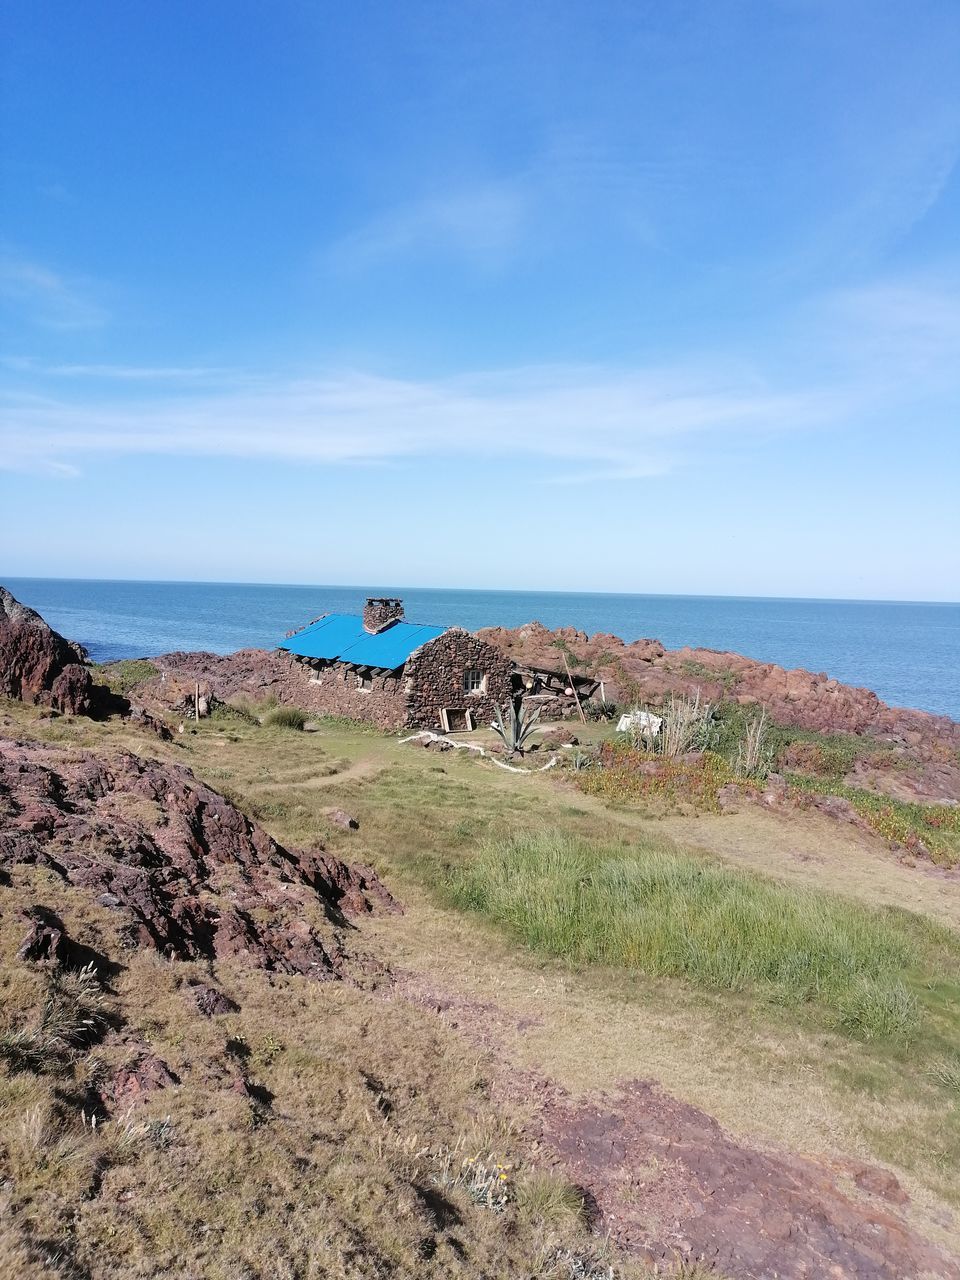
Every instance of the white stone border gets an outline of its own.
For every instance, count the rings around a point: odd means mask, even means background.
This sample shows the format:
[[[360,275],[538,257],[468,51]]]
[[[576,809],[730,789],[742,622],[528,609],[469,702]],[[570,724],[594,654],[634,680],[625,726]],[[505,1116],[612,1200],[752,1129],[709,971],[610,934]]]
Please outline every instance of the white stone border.
[[[548,763],[535,769],[527,769],[509,765],[490,753],[478,744],[454,741],[442,735],[429,731],[423,731],[399,740],[401,745],[413,741],[429,741],[444,742],[450,747],[474,751],[500,768],[513,773],[528,775],[545,771],[555,766],[558,762],[558,757],[554,755]]]

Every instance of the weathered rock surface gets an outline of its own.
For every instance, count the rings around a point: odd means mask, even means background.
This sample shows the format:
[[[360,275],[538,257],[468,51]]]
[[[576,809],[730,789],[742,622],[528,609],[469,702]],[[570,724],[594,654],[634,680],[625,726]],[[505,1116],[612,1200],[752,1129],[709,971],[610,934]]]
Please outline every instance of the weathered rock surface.
[[[89,753],[0,738],[0,867],[34,863],[125,915],[124,938],[129,946],[150,946],[175,959],[239,956],[262,968],[325,978],[339,975],[344,967],[347,915],[397,907],[373,870],[349,866],[321,850],[287,851],[215,791],[198,781],[189,770],[123,753],[101,758]],[[47,943],[40,932],[30,949],[49,950],[60,945],[52,935]]]
[[[42,904],[35,904],[22,913],[28,927],[15,956],[19,961],[77,970],[89,967],[93,969],[102,980],[111,976],[116,966],[96,951],[70,937],[62,920],[53,910]]]
[[[212,1017],[223,1014],[235,1012],[239,1010],[238,1004],[223,992],[216,988],[206,984],[199,983],[191,986],[191,993],[197,1008],[205,1017]]]
[[[86,656],[81,648],[67,641],[50,627],[38,613],[17,601],[7,589],[0,585],[0,694],[29,703],[47,705],[58,711],[74,714],[89,714],[95,701],[95,687],[89,671],[84,664]]]
[[[960,1264],[918,1236],[892,1206],[904,1205],[908,1198],[890,1171],[860,1164],[834,1167],[785,1153],[761,1151],[727,1133],[714,1118],[645,1081],[627,1081],[616,1094],[574,1100],[557,1087],[542,1086],[539,1139],[557,1154],[572,1182],[590,1189],[599,1219],[622,1247],[653,1260],[677,1255],[708,1259],[718,1272],[752,1280],[806,1280],[813,1277],[855,1277],[861,1280],[901,1280],[908,1276],[960,1280]],[[845,1193],[837,1181],[846,1174],[868,1197],[859,1202]]]
[[[570,1092],[559,1082],[516,1063],[512,1048],[537,1019],[524,1012],[438,986],[427,974],[399,973],[394,980],[393,994],[434,1012],[494,1060],[492,1097],[524,1108],[526,1138],[583,1196],[585,1209],[595,1230],[671,1276],[681,1260],[702,1260],[704,1274],[758,1280],[960,1280],[960,1262],[923,1237],[900,1211],[910,1200],[893,1171],[859,1161],[801,1156],[774,1146],[765,1148],[728,1130],[701,1108],[669,1094],[653,1081],[628,1078],[609,1091]]]
[[[145,1050],[135,1054],[133,1058],[115,1071],[100,1093],[100,1104],[107,1110],[126,1111],[159,1090],[178,1084],[179,1080],[165,1061],[152,1052]]]
[[[348,814],[341,808],[334,808],[326,811],[326,816],[331,823],[347,830],[355,830],[359,829],[359,823],[357,819]]]
[[[160,672],[137,687],[137,698],[148,706],[169,713],[188,715],[193,714],[196,685],[200,687],[200,698],[210,706],[240,698],[258,701],[271,696],[281,703],[292,703],[310,711],[309,686],[302,667],[289,654],[247,648],[226,656],[202,651],[169,653],[151,659]]]

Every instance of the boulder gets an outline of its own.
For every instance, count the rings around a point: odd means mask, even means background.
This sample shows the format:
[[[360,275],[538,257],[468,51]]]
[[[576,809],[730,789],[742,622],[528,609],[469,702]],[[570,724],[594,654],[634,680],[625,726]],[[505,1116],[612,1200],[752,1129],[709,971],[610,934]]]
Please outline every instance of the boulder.
[[[335,808],[326,811],[326,815],[329,821],[334,824],[348,830],[355,830],[359,829],[359,821],[346,813],[342,808]]]
[[[191,989],[194,1001],[200,1013],[207,1017],[211,1017],[239,1011],[239,1005],[224,993],[218,989],[202,983],[194,984]]]
[[[0,694],[20,701],[47,706],[69,714],[89,714],[96,699],[92,677],[84,665],[86,654],[51,628],[36,611],[22,604],[5,588],[0,585]]]
[[[179,1083],[179,1079],[165,1061],[152,1052],[141,1052],[114,1073],[101,1092],[101,1102],[105,1107],[125,1111],[143,1100],[153,1093]]]

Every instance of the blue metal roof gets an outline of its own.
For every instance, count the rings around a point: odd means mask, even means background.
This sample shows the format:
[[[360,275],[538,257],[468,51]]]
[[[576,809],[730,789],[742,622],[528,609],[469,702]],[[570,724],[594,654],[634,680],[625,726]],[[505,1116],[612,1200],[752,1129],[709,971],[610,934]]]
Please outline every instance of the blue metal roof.
[[[373,634],[366,632],[361,615],[329,614],[280,643],[279,648],[302,657],[343,661],[358,665],[393,670],[402,666],[415,650],[444,633],[448,628],[398,621],[379,633]]]

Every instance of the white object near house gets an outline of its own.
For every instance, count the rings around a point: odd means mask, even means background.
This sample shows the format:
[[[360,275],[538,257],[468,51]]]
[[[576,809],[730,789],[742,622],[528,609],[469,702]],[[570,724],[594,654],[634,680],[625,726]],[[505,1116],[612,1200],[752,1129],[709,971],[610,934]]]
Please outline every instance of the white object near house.
[[[641,710],[635,710],[621,716],[617,726],[617,732],[630,732],[635,730],[655,736],[659,733],[662,723],[662,718],[651,713]]]

